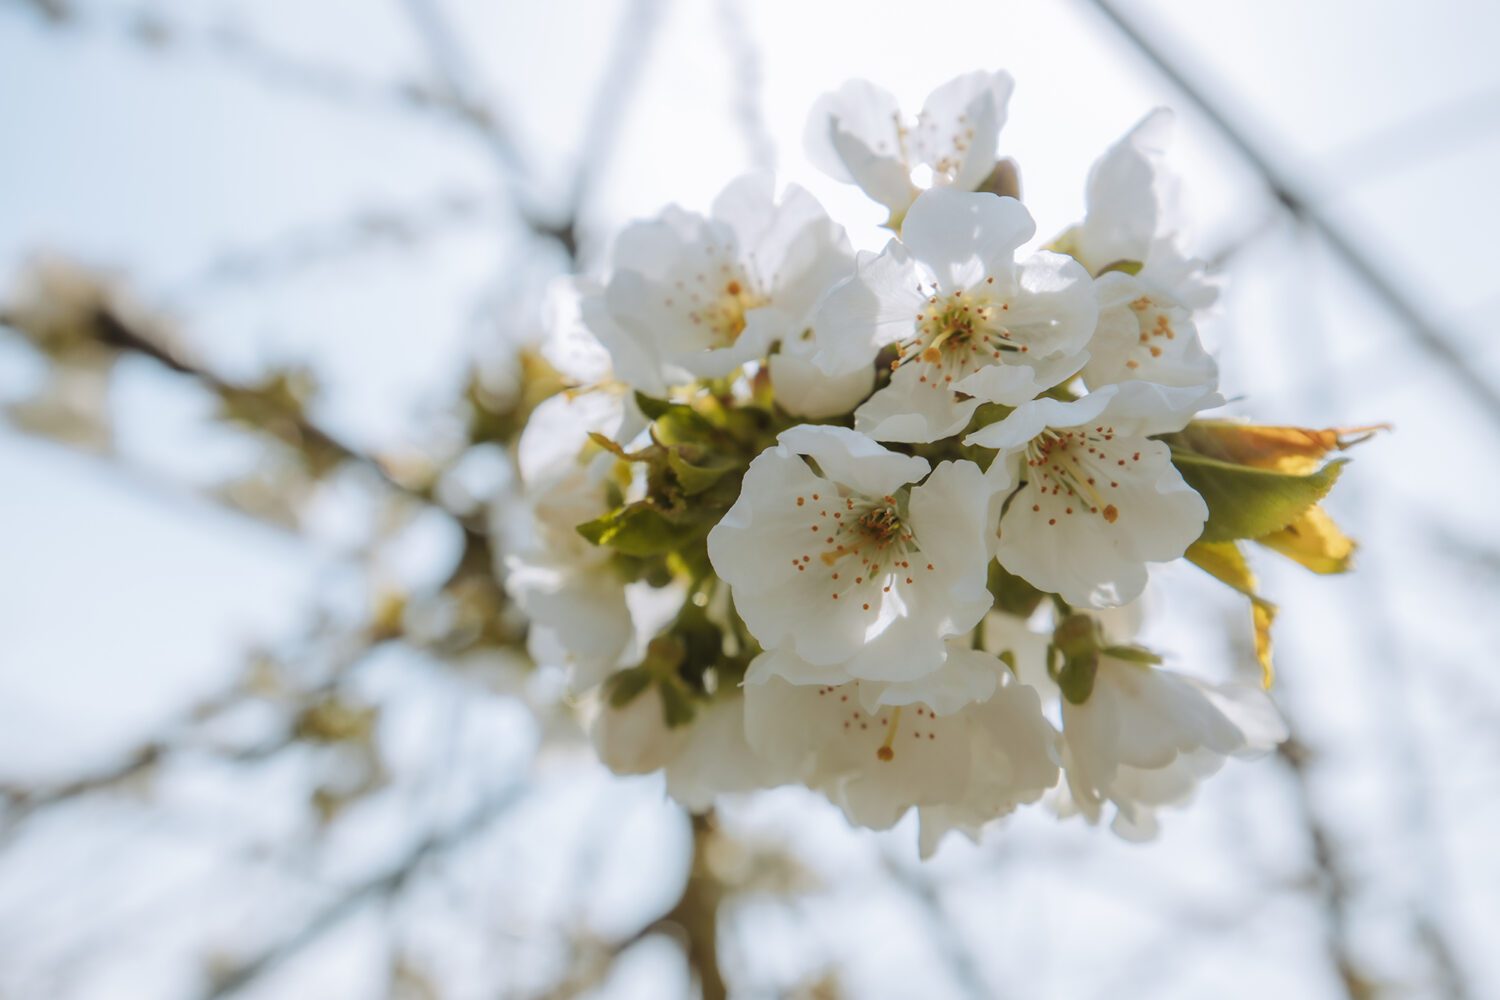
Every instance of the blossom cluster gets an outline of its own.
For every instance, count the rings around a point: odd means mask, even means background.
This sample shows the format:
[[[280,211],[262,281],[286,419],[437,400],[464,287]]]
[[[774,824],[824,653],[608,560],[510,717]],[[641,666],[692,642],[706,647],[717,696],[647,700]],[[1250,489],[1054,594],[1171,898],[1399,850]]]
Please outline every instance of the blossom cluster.
[[[796,782],[823,793],[856,824],[885,829],[916,808],[925,852],[953,828],[968,834],[1030,802],[1096,821],[1107,811],[1121,836],[1151,836],[1158,807],[1182,801],[1228,757],[1264,753],[1286,733],[1262,684],[1211,681],[1163,667],[1163,657],[1133,641],[1150,566],[1186,557],[1252,600],[1255,645],[1269,681],[1271,605],[1257,594],[1243,545],[1253,541],[1324,573],[1344,570],[1352,546],[1318,505],[1343,465],[1325,457],[1353,443],[1340,432],[1252,425],[1201,416],[1224,401],[1196,324],[1216,295],[1203,263],[1182,251],[1166,154],[1173,118],[1156,109],[1101,156],[1088,176],[1083,219],[1035,250],[1036,223],[1019,197],[1018,167],[998,154],[1013,81],[1005,72],[973,72],[941,86],[910,119],[884,89],[856,80],[816,102],[805,135],[811,160],[887,208],[892,236],[879,252],[859,251],[809,192],[757,173],[731,182],[705,215],[673,206],[619,233],[608,273],[559,288],[543,353],[570,385],[533,412],[517,451],[534,530],[506,562],[506,587],[531,620],[530,649],[539,662],[566,665],[576,691],[598,693],[592,738],[602,760],[621,774],[664,770],[669,792],[691,809],[707,808],[717,795]]]

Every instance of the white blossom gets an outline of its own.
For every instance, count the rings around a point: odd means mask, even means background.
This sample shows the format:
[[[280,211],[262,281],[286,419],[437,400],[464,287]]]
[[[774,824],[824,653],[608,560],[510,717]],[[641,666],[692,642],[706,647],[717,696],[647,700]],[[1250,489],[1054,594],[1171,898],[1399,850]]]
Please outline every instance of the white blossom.
[[[1214,685],[1180,673],[1101,654],[1091,693],[1082,705],[1062,699],[1063,761],[1071,803],[1092,822],[1098,821],[1104,801],[1117,807],[1112,829],[1128,840],[1150,839],[1156,832],[1155,808],[1188,800],[1199,781],[1217,771],[1227,756],[1252,757],[1265,753],[1286,738],[1285,724],[1264,690],[1245,684]]]
[[[838,180],[858,185],[866,194],[889,209],[894,226],[921,192],[918,182],[972,192],[989,177],[997,162],[997,145],[1014,82],[1009,73],[976,71],[957,77],[931,92],[914,122],[904,118],[895,96],[866,80],[852,80],[818,100],[809,114],[804,143],[811,162]]]
[[[879,440],[928,443],[961,431],[982,398],[1015,405],[1073,376],[1088,358],[1084,351],[1098,316],[1087,272],[1070,257],[1043,251],[1017,263],[1014,252],[1035,233],[1035,225],[1024,207],[1013,198],[933,189],[921,195],[908,214],[899,240],[892,240],[879,256],[860,255],[855,275],[831,289],[813,321],[819,342],[818,362],[830,375],[862,368],[887,344],[899,348],[890,382],[856,411],[856,427]]]
[[[1204,263],[1185,256],[1178,246],[1178,203],[1176,179],[1163,164],[1173,122],[1171,112],[1157,108],[1095,162],[1088,179],[1086,218],[1063,238],[1068,249],[1094,274],[1101,317],[1082,376],[1091,388],[1135,378],[1174,386],[1215,385],[1217,365],[1203,349],[1191,311],[1211,303],[1216,293],[1204,276]]]
[[[560,653],[564,664],[573,668],[575,686],[582,688],[597,682],[625,656],[637,634],[624,579],[610,567],[610,553],[579,536],[576,527],[609,511],[612,491],[618,491],[616,459],[589,442],[589,431],[628,439],[642,423],[637,411],[617,388],[605,388],[561,393],[543,401],[532,413],[517,445],[517,463],[530,516],[531,538],[505,560],[505,589],[532,621],[527,643],[539,662],[554,662]]]
[[[966,437],[966,443],[1000,450],[996,465],[1020,457],[1025,481],[1010,499],[1001,520],[997,556],[1002,566],[1046,592],[1057,593],[1073,605],[1116,606],[1139,596],[1147,580],[1147,563],[1176,559],[1200,536],[1209,510],[1201,497],[1188,486],[1172,462],[1169,446],[1149,436],[1181,429],[1202,406],[1218,398],[1204,389],[1168,388],[1139,381],[1106,387],[1075,401],[1041,398],[1016,408],[1009,416]]]
[[[632,386],[653,395],[663,395],[669,387],[699,378],[724,377],[746,362],[765,356],[776,341],[801,333],[821,293],[851,270],[852,256],[846,236],[806,190],[790,185],[777,202],[770,176],[752,173],[732,183],[715,201],[707,217],[671,205],[654,220],[635,223],[621,232],[613,251],[614,271],[600,293],[583,302],[583,318],[611,354],[617,375]]]
[[[668,794],[686,809],[697,812],[708,809],[719,795],[752,791],[796,780],[795,772],[753,752],[746,741],[745,698],[738,692],[724,693],[699,706],[691,721],[674,727],[667,725],[662,696],[653,684],[622,706],[601,705],[591,727],[590,738],[601,761],[617,774],[632,775],[663,771]]]
[[[940,695],[930,702],[914,698],[915,687],[883,684],[873,700],[867,681],[817,684],[792,684],[768,661],[787,658],[785,653],[766,653],[752,665],[745,687],[747,739],[755,752],[776,766],[797,773],[804,783],[827,794],[854,823],[878,829],[891,826],[912,806],[924,808],[924,823],[941,824],[942,811],[926,819],[928,809],[993,818],[1022,801],[1034,801],[1056,781],[1058,771],[1049,754],[1055,734],[1043,717],[1036,693],[1018,682],[997,658],[952,640],[940,674],[956,675],[927,687]]]
[[[718,575],[732,586],[735,608],[765,649],[787,645],[808,662],[822,666],[843,664],[849,676],[877,680],[908,680],[932,672],[945,658],[944,638],[968,631],[992,604],[985,578],[995,486],[972,462],[943,462],[934,471],[925,459],[894,453],[848,428],[803,425],[781,433],[776,446],[756,457],[744,478],[740,497],[708,535],[708,553]]]

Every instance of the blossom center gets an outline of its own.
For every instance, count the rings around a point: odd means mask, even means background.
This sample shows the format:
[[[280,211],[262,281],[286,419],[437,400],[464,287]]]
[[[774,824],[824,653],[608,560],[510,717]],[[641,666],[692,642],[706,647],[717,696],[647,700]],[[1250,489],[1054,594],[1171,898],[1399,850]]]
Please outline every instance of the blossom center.
[[[923,560],[914,533],[901,517],[902,503],[896,496],[869,497],[841,490],[830,496],[818,493],[796,497],[795,504],[814,518],[808,528],[818,543],[792,560],[799,572],[827,573],[824,578],[831,600],[856,600],[864,611],[879,611],[883,597],[904,586],[915,585],[917,573],[936,572],[935,564]]]
[[[908,726],[902,727],[903,707],[881,707],[873,716],[860,709],[857,697],[852,697],[858,689],[858,681],[853,684],[840,686],[824,685],[816,689],[818,697],[839,701],[838,719],[842,733],[863,743],[868,753],[873,744],[873,755],[877,761],[885,763],[894,760],[900,746],[921,744],[907,744],[897,737],[905,734],[915,741],[937,742],[939,738],[936,713],[922,705],[914,706],[914,718],[907,716]]]
[[[1044,502],[1048,508],[1048,526],[1056,526],[1059,512],[1065,518],[1075,515],[1098,516],[1111,525],[1120,517],[1118,507],[1109,500],[1109,491],[1118,489],[1120,470],[1142,460],[1140,451],[1124,452],[1113,426],[1099,425],[1094,427],[1048,428],[1029,442],[1026,451],[1026,462],[1029,469],[1028,481],[1033,492],[1032,512],[1041,514]]]
[[[936,285],[931,287],[925,309],[916,316],[916,334],[900,344],[900,354],[892,364],[893,370],[909,363],[925,366],[918,381],[939,388],[948,388],[956,381],[991,364],[1015,362],[1030,351],[1026,345],[1015,342],[1011,330],[1003,322],[1011,304],[988,290],[995,278],[986,277],[984,284],[968,290],[960,289],[946,295],[941,294]]]
[[[1132,350],[1137,356],[1126,360],[1125,367],[1131,370],[1138,369],[1142,363],[1141,357],[1147,354],[1152,358],[1160,358],[1163,353],[1163,343],[1175,340],[1177,334],[1168,310],[1149,296],[1143,295],[1129,302],[1129,307],[1138,322],[1138,339]]]
[[[703,328],[711,349],[732,346],[746,327],[746,315],[749,310],[768,304],[769,299],[752,288],[750,283],[738,268],[726,264],[720,268],[721,282],[706,293],[692,296],[694,309],[688,315],[694,326]]]

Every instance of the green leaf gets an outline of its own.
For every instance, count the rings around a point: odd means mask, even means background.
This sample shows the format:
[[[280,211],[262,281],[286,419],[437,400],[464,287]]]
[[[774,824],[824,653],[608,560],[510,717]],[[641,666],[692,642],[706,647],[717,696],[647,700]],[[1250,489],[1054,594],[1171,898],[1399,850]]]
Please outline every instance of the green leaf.
[[[672,448],[668,454],[668,464],[676,477],[685,495],[692,496],[699,494],[713,487],[727,474],[733,471],[739,464],[735,460],[719,457],[711,457],[704,461],[689,461],[681,448]]]
[[[654,421],[677,405],[665,400],[660,400],[637,391],[634,395],[637,406],[648,420]]]
[[[644,502],[638,502],[617,509],[597,519],[578,525],[576,530],[585,538],[597,545],[611,547],[623,554],[633,556],[649,556],[665,554],[687,543],[697,529],[692,525],[675,523]]]
[[[686,444],[706,445],[715,441],[719,435],[719,431],[710,420],[690,407],[682,405],[674,405],[654,420],[652,427],[652,438],[659,444],[666,446]]]
[[[1312,474],[1300,475],[1228,463],[1174,448],[1172,459],[1185,481],[1202,496],[1209,509],[1209,516],[1200,540],[1209,543],[1258,538],[1283,529],[1324,497],[1334,485],[1346,460],[1332,461]]]

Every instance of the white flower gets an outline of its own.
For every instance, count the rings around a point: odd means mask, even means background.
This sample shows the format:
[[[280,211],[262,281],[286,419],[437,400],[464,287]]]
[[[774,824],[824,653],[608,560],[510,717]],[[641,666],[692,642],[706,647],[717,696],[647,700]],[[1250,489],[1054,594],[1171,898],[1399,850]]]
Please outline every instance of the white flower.
[[[1011,498],[1001,520],[997,559],[1009,571],[1077,606],[1106,606],[1126,603],[1140,594],[1147,580],[1147,562],[1175,560],[1200,535],[1208,513],[1206,503],[1184,481],[1171,461],[1168,446],[1148,436],[1181,429],[1198,409],[1218,398],[1204,389],[1168,388],[1141,381],[1109,386],[1071,402],[1045,398],[1022,405],[1004,419],[967,436],[965,443],[998,449],[997,466],[1015,456],[1024,456],[1024,483]]]
[[[1088,182],[1085,220],[1063,238],[1069,250],[1100,280],[1095,284],[1101,315],[1083,377],[1091,388],[1132,378],[1175,386],[1216,385],[1217,367],[1203,349],[1190,311],[1211,303],[1215,293],[1204,277],[1202,262],[1185,257],[1178,247],[1176,180],[1162,165],[1174,120],[1169,110],[1156,109],[1094,163]],[[1124,262],[1140,266],[1137,273],[1108,269]]]
[[[1062,699],[1063,759],[1071,801],[1092,823],[1098,820],[1103,802],[1113,802],[1117,810],[1112,828],[1126,839],[1148,839],[1156,833],[1155,807],[1186,801],[1200,780],[1218,770],[1226,756],[1248,757],[1264,753],[1286,738],[1286,728],[1270,698],[1259,688],[1242,684],[1212,685],[1178,673],[1101,654],[1091,693],[1082,705]]]
[[[848,274],[853,260],[846,236],[804,189],[789,185],[778,204],[770,176],[752,173],[734,182],[717,198],[708,217],[670,206],[656,220],[634,223],[620,234],[613,252],[614,271],[602,293],[583,302],[583,318],[612,355],[616,374],[635,388],[662,396],[671,385],[728,375],[745,362],[764,356],[775,341],[801,332],[816,301],[831,284]]]
[[[1154,290],[1141,279],[1121,272],[1109,272],[1094,282],[1099,308],[1098,326],[1088,348],[1090,358],[1081,375],[1090,389],[1128,380],[1142,380],[1170,386],[1216,386],[1218,374],[1215,360],[1204,350],[1190,312],[1165,293]]]
[[[1086,271],[1072,258],[1044,251],[1017,263],[1014,251],[1035,233],[1034,222],[1016,199],[931,189],[910,208],[899,240],[892,240],[879,257],[861,256],[855,276],[832,288],[817,311],[813,325],[819,340],[818,363],[832,375],[866,367],[881,347],[895,343],[900,348],[891,381],[856,411],[856,427],[879,440],[927,443],[960,431],[978,405],[977,396],[1014,406],[1073,376],[1087,359],[1083,350],[1095,326],[1097,310]]]
[[[687,740],[689,731],[687,726],[669,727],[666,722],[663,698],[656,686],[650,685],[622,706],[616,707],[606,702],[602,703],[590,727],[590,739],[600,760],[614,773],[622,775],[647,774],[663,768],[679,754]]]
[[[781,785],[796,779],[795,773],[753,753],[746,739],[746,699],[740,692],[718,694],[709,704],[699,706],[695,719],[687,726],[687,738],[676,755],[665,765],[666,790],[680,804],[691,811],[700,812],[710,807],[718,795],[746,792]]]
[[[505,557],[505,589],[533,622],[528,642],[539,659],[555,659],[553,651],[561,651],[574,672],[575,687],[588,687],[617,665],[635,637],[634,620],[627,604],[626,583],[609,565],[610,553],[579,536],[575,526],[603,515],[611,507],[610,494],[616,466],[615,457],[589,444],[589,430],[615,437],[639,424],[639,416],[618,391],[563,392],[542,402],[532,414],[517,446],[517,460],[531,517],[532,539],[521,551]]]
[[[957,77],[930,93],[914,123],[905,121],[894,95],[865,80],[850,80],[838,90],[821,96],[810,112],[804,143],[811,162],[838,180],[858,185],[866,194],[889,209],[894,226],[921,192],[915,175],[930,175],[930,184],[973,192],[989,175],[997,163],[996,147],[1014,82],[1009,73],[976,71]]]
[[[630,775],[664,771],[668,794],[689,811],[702,811],[710,807],[717,796],[771,787],[795,779],[796,773],[754,753],[745,740],[745,699],[739,692],[725,693],[700,706],[691,722],[675,727],[667,726],[661,694],[653,684],[621,707],[602,705],[591,726],[590,736],[600,760],[616,774]]]
[[[837,427],[803,425],[781,433],[777,444],[752,461],[737,501],[708,535],[708,553],[718,575],[731,585],[736,610],[765,649],[789,646],[803,659],[820,666],[843,664],[849,676],[877,680],[911,680],[933,671],[945,658],[944,638],[968,631],[992,604],[985,582],[995,488],[972,462],[945,462],[930,473],[927,460],[891,452],[855,431]]]
[[[793,685],[768,660],[788,658],[786,653],[766,653],[752,665],[745,684],[745,726],[750,747],[778,767],[797,772],[808,786],[824,792],[854,823],[878,829],[891,826],[912,806],[930,808],[991,818],[1023,801],[1034,801],[1057,780],[1057,768],[1048,753],[1055,734],[1043,717],[1036,693],[1015,680],[997,658],[953,640],[940,673],[955,676],[928,686],[940,695],[932,701],[915,699],[915,689],[901,685],[879,685],[879,694],[872,700],[869,682]]]

